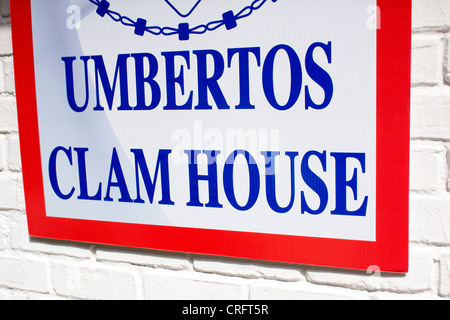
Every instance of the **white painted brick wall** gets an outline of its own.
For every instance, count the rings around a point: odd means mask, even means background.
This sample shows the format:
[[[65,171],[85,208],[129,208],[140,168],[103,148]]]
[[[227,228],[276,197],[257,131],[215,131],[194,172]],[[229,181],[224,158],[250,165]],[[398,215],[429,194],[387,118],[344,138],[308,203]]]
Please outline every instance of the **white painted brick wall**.
[[[413,0],[411,138],[410,229],[410,272],[405,275],[372,274],[324,268],[192,255],[179,253],[167,253],[148,250],[128,249],[68,242],[32,239],[28,237],[22,182],[14,85],[13,64],[8,1],[0,0],[0,299],[236,299],[450,299],[450,62],[450,0]]]
[[[430,34],[418,34],[414,36],[414,41],[412,44],[412,60],[414,63],[415,67],[412,73],[412,82],[413,86],[427,85],[429,86],[442,85],[443,81],[443,68],[442,64],[444,52],[443,48],[444,46],[444,40],[442,35]]]

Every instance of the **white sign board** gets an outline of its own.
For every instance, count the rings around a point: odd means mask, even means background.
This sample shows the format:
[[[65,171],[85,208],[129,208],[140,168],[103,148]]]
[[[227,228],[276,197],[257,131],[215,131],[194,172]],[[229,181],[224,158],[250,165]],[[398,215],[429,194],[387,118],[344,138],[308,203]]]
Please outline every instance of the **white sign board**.
[[[32,39],[40,161],[46,217],[123,224],[368,242],[377,242],[377,149],[380,142],[377,130],[379,103],[377,95],[380,70],[378,65],[380,0],[317,0],[313,2],[282,0],[175,1],[109,0],[29,0]]]

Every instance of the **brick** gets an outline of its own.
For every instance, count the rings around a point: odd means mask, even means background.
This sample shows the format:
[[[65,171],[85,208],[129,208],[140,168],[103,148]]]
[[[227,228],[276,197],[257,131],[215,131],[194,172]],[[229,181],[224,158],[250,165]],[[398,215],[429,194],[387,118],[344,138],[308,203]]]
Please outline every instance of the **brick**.
[[[21,171],[21,161],[20,148],[19,137],[17,134],[13,134],[8,136],[8,147],[9,145],[8,154],[8,167],[10,171],[19,172]]]
[[[254,279],[259,278],[271,279],[283,281],[297,281],[303,278],[299,270],[293,267],[279,264],[248,262],[237,262],[233,263],[228,260],[214,260],[202,258],[194,258],[194,270],[201,272],[218,274],[230,276],[237,276]]]
[[[20,214],[10,215],[9,223],[11,231],[10,240],[11,247],[12,249],[30,252],[58,255],[62,255],[84,259],[88,259],[92,257],[90,250],[90,245],[86,244],[57,240],[30,238],[28,232],[28,228],[26,215]]]
[[[0,132],[9,132],[18,130],[18,122],[16,104],[16,100],[11,97],[0,97]]]
[[[422,142],[411,142],[410,163],[410,190],[416,191],[433,192],[440,190],[444,191],[446,188],[447,173],[446,154],[446,149],[442,144],[430,142],[426,143]]]
[[[432,291],[428,291],[417,293],[394,293],[382,291],[381,291],[369,294],[369,298],[372,300],[381,300],[385,301],[396,300],[407,300],[409,301],[414,300],[412,301],[419,300],[436,300],[436,296]]]
[[[447,56],[445,58],[445,80],[447,85],[450,85],[450,34],[447,34],[446,39],[447,48],[446,49]]]
[[[401,293],[416,293],[430,290],[432,285],[433,258],[430,253],[410,248],[410,271],[406,274],[389,274],[385,273],[377,274],[353,271],[339,271],[334,269],[322,268],[314,268],[308,269],[306,277],[309,282],[317,284],[322,284],[341,287],[358,290],[379,291],[387,291]]]
[[[48,278],[47,273],[47,264],[41,261],[33,261],[22,259],[17,259],[0,257],[0,286],[17,289],[34,291],[44,293],[48,292],[47,281]]]
[[[22,174],[18,174],[17,177],[18,186],[17,191],[17,201],[18,205],[17,209],[22,212],[25,212],[25,199],[24,190],[23,179]]]
[[[450,297],[450,255],[445,255],[447,256],[443,256],[440,260],[440,278],[439,291],[439,295],[443,297]]]
[[[46,300],[68,300],[63,297],[60,297],[46,293],[39,293],[35,292],[11,290],[4,289],[4,290],[0,289],[0,301],[3,300],[8,300],[9,301],[14,300],[18,300],[22,301],[27,300],[37,301]]]
[[[413,25],[413,29],[422,28],[432,28],[436,29],[443,28],[450,26],[450,0],[413,0],[413,14],[412,19]]]
[[[19,180],[17,175],[12,173],[0,173],[0,209],[19,209],[20,207],[18,195],[20,185]]]
[[[0,13],[2,17],[9,17],[10,15],[10,10],[9,1],[7,0],[1,0],[0,3]]]
[[[137,276],[131,273],[122,271],[118,268],[111,268],[89,264],[59,263],[52,263],[53,281],[54,291],[59,295],[83,299],[103,300],[131,300],[137,298]]]
[[[146,266],[154,268],[162,268],[172,270],[186,270],[191,268],[191,264],[186,255],[185,254],[171,253],[159,253],[149,250],[126,249],[99,247],[96,252],[97,261],[104,261],[123,262],[142,266]]]
[[[8,143],[7,136],[5,135],[0,135],[0,171],[2,171],[6,169],[7,167],[8,152],[7,154],[8,147]]]
[[[359,300],[368,299],[362,294],[352,292],[351,290],[326,286],[302,285],[299,286],[298,283],[275,283],[271,280],[270,283],[259,282],[256,284],[250,284],[250,299],[253,300]]]
[[[145,299],[180,300],[241,300],[247,298],[247,292],[244,286],[233,281],[225,282],[203,278],[194,278],[191,274],[177,275],[169,275],[155,272],[153,273],[148,273],[144,275],[144,293]]]
[[[414,35],[412,39],[412,76],[411,78],[412,84],[419,85],[439,85],[443,83],[443,55],[444,51],[443,46],[443,40],[440,36],[434,35]]]
[[[15,91],[15,86],[14,67],[13,58],[11,57],[5,57],[2,59],[3,61],[4,89],[5,92],[13,94]]]
[[[12,55],[13,51],[12,50],[12,46],[11,29],[10,25],[1,25],[0,23],[0,40],[1,38],[0,45],[0,56]]]
[[[433,88],[428,88],[425,90],[421,89],[412,91],[411,111],[411,138],[450,140],[450,91],[446,89],[444,90]]]
[[[3,62],[0,58],[0,93],[4,93],[5,92],[5,88],[4,71],[4,67]]]
[[[6,217],[0,215],[0,251],[5,249],[6,247],[7,242],[7,238],[9,234],[8,226],[7,222]]]
[[[419,195],[411,195],[410,200],[410,240],[415,242],[438,245],[450,245],[450,233],[447,231],[450,230],[450,195],[446,192],[445,194],[433,196]]]
[[[447,144],[447,152],[446,156],[447,160],[447,191],[449,191],[450,193],[450,173],[449,175],[450,169],[450,144]]]

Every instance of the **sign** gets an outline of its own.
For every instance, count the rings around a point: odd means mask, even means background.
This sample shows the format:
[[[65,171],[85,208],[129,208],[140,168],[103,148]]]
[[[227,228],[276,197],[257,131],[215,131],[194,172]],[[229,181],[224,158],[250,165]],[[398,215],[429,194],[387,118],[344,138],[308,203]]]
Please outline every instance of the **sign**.
[[[130,1],[112,0],[16,0],[11,3],[15,70],[25,193],[30,236],[125,246],[367,270],[374,267],[383,271],[406,272],[408,263],[408,188],[411,3],[406,0],[326,0],[304,1],[280,0],[191,0]]]

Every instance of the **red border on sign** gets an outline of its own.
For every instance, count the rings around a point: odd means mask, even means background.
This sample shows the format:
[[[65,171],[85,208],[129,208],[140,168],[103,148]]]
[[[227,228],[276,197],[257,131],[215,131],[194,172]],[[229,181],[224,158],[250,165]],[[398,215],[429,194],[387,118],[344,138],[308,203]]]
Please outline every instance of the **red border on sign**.
[[[183,228],[55,218],[46,216],[40,149],[35,84],[30,0],[13,0],[10,5],[11,9],[16,88],[24,186],[29,230],[29,236],[152,249],[234,257],[332,267],[366,270],[371,266],[378,266],[381,271],[406,273],[408,269],[408,228],[410,92],[411,30],[411,0],[378,0],[381,16],[381,27],[377,33],[377,187],[376,242],[357,241],[226,231]]]

